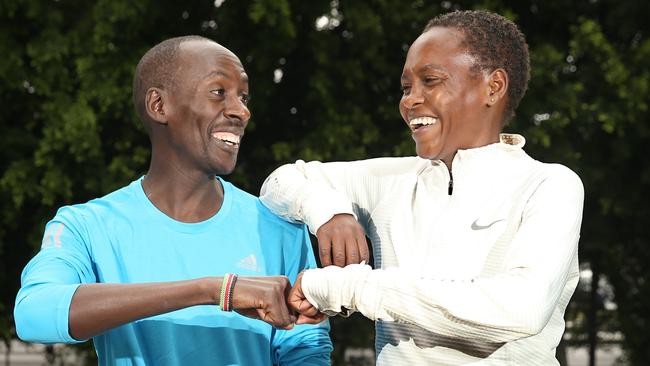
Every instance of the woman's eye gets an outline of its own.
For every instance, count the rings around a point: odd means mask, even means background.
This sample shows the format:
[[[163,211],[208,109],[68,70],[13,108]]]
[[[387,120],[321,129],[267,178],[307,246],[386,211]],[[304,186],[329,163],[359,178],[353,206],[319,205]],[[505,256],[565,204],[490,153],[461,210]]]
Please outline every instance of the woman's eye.
[[[410,93],[411,87],[412,86],[405,85],[404,84],[401,88],[403,94],[405,95]]]
[[[439,82],[440,80],[440,78],[436,77],[425,77],[424,80],[425,83],[428,84],[435,84]]]

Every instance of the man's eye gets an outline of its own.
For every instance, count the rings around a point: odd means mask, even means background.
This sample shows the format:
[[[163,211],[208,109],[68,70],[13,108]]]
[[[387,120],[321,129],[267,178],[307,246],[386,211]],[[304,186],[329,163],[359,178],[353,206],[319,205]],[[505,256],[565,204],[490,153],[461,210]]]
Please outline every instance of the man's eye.
[[[412,86],[407,85],[403,85],[401,88],[403,94],[406,95],[410,93],[411,87]]]
[[[250,96],[247,94],[241,94],[240,97],[240,99],[244,105],[247,105],[250,100]]]
[[[223,89],[213,89],[215,90],[211,90],[210,92],[218,96],[224,96],[225,92],[225,90]]]

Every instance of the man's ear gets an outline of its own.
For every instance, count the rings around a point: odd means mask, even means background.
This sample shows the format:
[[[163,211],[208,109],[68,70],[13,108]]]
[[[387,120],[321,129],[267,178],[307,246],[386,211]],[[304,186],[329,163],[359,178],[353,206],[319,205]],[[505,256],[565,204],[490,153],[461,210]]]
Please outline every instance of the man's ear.
[[[491,73],[488,77],[488,87],[486,93],[486,106],[493,106],[503,100],[507,97],[508,81],[508,76],[505,70],[498,68]]]
[[[154,122],[162,124],[167,124],[167,120],[166,109],[170,109],[167,103],[167,95],[165,91],[159,88],[153,87],[148,89],[145,95],[145,106],[146,112],[149,118]]]

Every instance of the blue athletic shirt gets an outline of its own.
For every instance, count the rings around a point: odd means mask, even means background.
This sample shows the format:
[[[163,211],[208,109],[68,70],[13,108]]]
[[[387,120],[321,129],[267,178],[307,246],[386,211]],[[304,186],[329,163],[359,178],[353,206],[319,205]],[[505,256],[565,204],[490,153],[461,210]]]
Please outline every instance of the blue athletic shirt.
[[[22,287],[17,296],[14,314],[18,336],[23,340],[42,343],[77,343],[69,334],[68,318],[71,299],[78,286],[84,283],[140,283],[185,280],[234,273],[243,276],[286,275],[292,283],[301,270],[316,266],[305,226],[288,223],[273,214],[254,197],[219,178],[224,190],[224,202],[218,213],[206,221],[195,223],[183,223],[172,219],[157,209],[144,194],[141,178],[123,188],[88,203],[62,207],[46,226],[41,250],[27,265],[22,274]],[[289,331],[275,329],[267,323],[242,316],[234,312],[222,312],[217,305],[200,305],[147,318],[117,327],[93,338],[100,365],[329,365],[332,348],[327,321],[317,325],[300,325]]]

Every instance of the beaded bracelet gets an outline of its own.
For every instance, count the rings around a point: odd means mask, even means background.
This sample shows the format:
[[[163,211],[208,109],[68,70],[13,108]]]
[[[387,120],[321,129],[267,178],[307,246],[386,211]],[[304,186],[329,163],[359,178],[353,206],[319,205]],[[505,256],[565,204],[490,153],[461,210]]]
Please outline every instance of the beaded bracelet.
[[[220,295],[220,306],[223,311],[232,311],[232,295],[235,284],[237,279],[237,275],[235,274],[226,273],[223,278]]]

